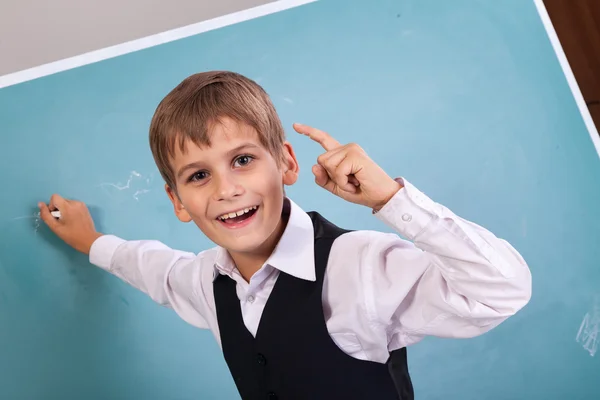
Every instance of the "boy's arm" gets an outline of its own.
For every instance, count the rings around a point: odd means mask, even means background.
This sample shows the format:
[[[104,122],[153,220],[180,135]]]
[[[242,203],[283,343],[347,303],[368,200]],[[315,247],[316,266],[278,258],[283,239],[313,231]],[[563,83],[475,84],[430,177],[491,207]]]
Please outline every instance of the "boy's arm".
[[[508,242],[498,238],[486,229],[459,217],[443,206],[434,202],[406,181],[400,180],[403,188],[376,214],[379,218],[413,243],[408,242],[393,234],[389,234],[369,243],[369,254],[378,258],[378,263],[365,259],[361,266],[369,278],[365,281],[373,286],[365,292],[367,305],[372,304],[373,321],[385,328],[394,347],[406,346],[426,335],[445,337],[470,337],[479,335],[493,328],[526,305],[531,297],[531,274],[523,258]]]
[[[372,208],[380,218],[414,243],[407,242],[394,234],[375,234],[366,238],[366,249],[352,242],[345,257],[338,265],[358,264],[357,268],[335,276],[336,280],[346,282],[348,296],[342,302],[351,304],[357,292],[362,294],[363,304],[358,308],[364,312],[368,328],[375,331],[361,337],[366,347],[376,347],[381,340],[388,340],[390,350],[416,342],[425,334],[447,337],[469,337],[484,333],[526,305],[531,295],[531,275],[526,263],[512,246],[478,225],[462,219],[443,206],[434,202],[403,179],[393,180],[355,143],[343,145],[325,132],[305,125],[295,124],[293,129],[320,144],[327,151],[319,156],[313,170],[318,185],[345,200]],[[372,337],[377,337],[377,343],[365,343]]]
[[[39,202],[40,214],[42,219],[54,233],[69,245],[82,253],[90,255],[90,262],[113,274],[151,297],[157,303],[174,309],[185,321],[199,328],[209,328],[204,316],[208,311],[206,304],[201,303],[197,294],[202,292],[199,287],[201,269],[196,263],[200,261],[194,254],[172,249],[157,241],[126,241],[115,236],[102,234],[96,231],[93,221],[85,204],[81,202],[65,199],[57,195],[53,195],[49,205]],[[61,219],[54,218],[49,212],[55,209],[61,210]]]

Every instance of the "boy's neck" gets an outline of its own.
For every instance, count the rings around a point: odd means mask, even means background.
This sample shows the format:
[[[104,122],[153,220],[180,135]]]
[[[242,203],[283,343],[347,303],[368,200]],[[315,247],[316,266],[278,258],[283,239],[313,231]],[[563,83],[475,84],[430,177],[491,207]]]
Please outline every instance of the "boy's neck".
[[[243,278],[248,282],[249,282],[251,278],[264,264],[269,257],[270,257],[282,236],[289,219],[289,210],[285,210],[288,208],[284,205],[281,217],[277,226],[277,227],[271,236],[263,243],[259,249],[251,253],[229,253],[236,267]]]

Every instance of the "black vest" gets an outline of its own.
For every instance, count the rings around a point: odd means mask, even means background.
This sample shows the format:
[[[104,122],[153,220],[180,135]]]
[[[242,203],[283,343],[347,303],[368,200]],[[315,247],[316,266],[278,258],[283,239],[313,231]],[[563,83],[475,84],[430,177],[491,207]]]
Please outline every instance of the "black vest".
[[[322,307],[322,286],[331,246],[337,237],[347,232],[334,225],[315,212],[309,212],[314,228],[316,282],[306,281],[281,272],[264,309],[255,339],[245,327],[242,317],[239,300],[236,293],[236,283],[226,275],[219,275],[214,282],[214,293],[221,340],[225,359],[241,396],[245,400],[321,400],[353,399],[360,400],[412,400],[414,396],[407,365],[406,349],[402,348],[391,353],[387,364],[358,360],[344,353],[333,341],[328,333]]]

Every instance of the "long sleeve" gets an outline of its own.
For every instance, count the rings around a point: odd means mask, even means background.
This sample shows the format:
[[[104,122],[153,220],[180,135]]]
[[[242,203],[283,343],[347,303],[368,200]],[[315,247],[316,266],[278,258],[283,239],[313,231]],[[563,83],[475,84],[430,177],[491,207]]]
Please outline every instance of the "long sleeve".
[[[349,252],[336,251],[335,261],[341,265],[358,260],[357,271],[342,270],[334,275],[346,288],[345,303],[358,294],[362,299],[359,309],[364,310],[364,325],[368,326],[367,332],[358,331],[364,349],[382,360],[386,358],[378,344],[387,340],[389,351],[415,343],[428,335],[442,337],[465,338],[480,335],[495,327],[526,305],[531,297],[531,276],[527,265],[518,252],[507,242],[498,238],[484,228],[457,216],[445,207],[433,201],[403,179],[404,187],[375,215],[409,241],[402,239],[398,234],[374,232],[350,234],[340,238],[339,248],[353,249]],[[350,322],[351,326],[357,326],[357,322]]]
[[[208,328],[206,316],[209,311],[206,302],[202,301],[201,275],[202,271],[202,254],[198,255],[172,249],[157,241],[126,241],[113,235],[106,235],[97,239],[92,246],[90,253],[90,262],[116,276],[146,294],[159,304],[173,309],[183,319],[192,325],[203,329]]]

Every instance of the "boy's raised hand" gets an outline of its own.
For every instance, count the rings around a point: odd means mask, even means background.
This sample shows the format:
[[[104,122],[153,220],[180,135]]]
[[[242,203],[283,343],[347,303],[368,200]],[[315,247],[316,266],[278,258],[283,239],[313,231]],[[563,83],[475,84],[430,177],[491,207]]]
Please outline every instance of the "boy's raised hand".
[[[387,203],[402,186],[388,175],[382,168],[369,158],[364,150],[354,143],[343,145],[328,134],[315,128],[300,124],[294,124],[294,129],[299,133],[307,136],[321,145],[327,151],[317,158],[317,164],[312,169],[317,184],[334,194],[348,201],[369,207],[377,211]]]
[[[40,217],[53,232],[70,246],[83,253],[89,254],[93,242],[103,234],[96,231],[93,220],[86,205],[83,202],[65,199],[56,194],[52,196],[48,205],[42,202],[38,203],[40,211]],[[61,216],[58,220],[50,214],[55,210],[60,210]]]

